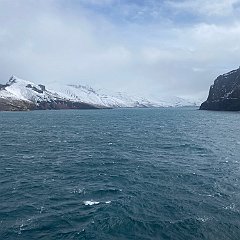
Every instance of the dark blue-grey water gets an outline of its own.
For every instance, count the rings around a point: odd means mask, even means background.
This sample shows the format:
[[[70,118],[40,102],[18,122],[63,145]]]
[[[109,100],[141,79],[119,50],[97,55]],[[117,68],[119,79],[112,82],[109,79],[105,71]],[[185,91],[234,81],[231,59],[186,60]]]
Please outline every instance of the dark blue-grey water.
[[[240,239],[240,113],[198,111],[192,108],[141,109],[66,111],[4,112],[0,112],[0,239],[19,239],[23,240],[42,239],[154,239],[212,239],[217,240]]]

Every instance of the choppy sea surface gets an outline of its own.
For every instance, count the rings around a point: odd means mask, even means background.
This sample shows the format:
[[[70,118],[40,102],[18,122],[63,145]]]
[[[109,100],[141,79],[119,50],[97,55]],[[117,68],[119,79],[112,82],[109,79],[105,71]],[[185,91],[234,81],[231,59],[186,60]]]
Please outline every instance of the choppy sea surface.
[[[240,113],[200,111],[195,108],[169,108],[167,109],[136,109],[64,111],[4,112],[0,112],[0,239],[15,239],[19,240],[42,239],[50,240],[55,239],[170,239],[177,240],[201,239],[219,240],[240,240]]]

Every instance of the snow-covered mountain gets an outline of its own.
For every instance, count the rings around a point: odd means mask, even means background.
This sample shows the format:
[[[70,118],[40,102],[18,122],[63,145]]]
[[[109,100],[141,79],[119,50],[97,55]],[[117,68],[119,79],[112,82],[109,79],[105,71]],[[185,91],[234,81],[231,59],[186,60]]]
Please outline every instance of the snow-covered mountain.
[[[107,93],[107,91],[101,90],[95,90],[90,87],[79,85],[56,85],[45,86],[40,84],[38,85],[28,81],[20,79],[14,76],[13,75],[5,85],[0,85],[0,100],[5,103],[8,101],[26,103],[36,106],[32,109],[48,109],[77,108],[119,108],[126,107],[124,108],[141,107],[167,107],[190,106],[196,105],[197,103],[177,97],[171,97],[148,99],[141,97],[128,95],[128,94],[119,92],[115,93]],[[0,103],[0,110],[1,108],[1,102]]]
[[[7,83],[0,88],[0,97],[3,98],[11,98],[26,101],[30,101],[35,103],[43,101],[59,100],[63,97],[59,95],[55,92],[47,91],[44,85],[37,85],[29,81],[23,80],[18,78],[14,76],[12,76]]]
[[[129,93],[117,92],[112,92],[105,90],[101,89],[95,90],[89,86],[77,85],[64,85],[66,86],[58,85],[52,85],[50,87],[66,98],[76,101],[80,101],[95,105],[99,107],[120,108],[146,107],[174,107],[191,106],[195,106],[200,105],[201,101],[192,100],[188,100],[183,98],[172,96],[162,97],[143,97],[132,95],[127,94]]]

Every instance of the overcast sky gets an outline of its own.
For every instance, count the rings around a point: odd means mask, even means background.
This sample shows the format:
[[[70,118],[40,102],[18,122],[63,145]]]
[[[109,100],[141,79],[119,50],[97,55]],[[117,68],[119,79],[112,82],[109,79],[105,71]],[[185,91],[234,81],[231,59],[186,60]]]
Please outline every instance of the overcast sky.
[[[206,93],[216,76],[225,72],[239,67],[240,63],[240,0],[94,0],[0,0],[0,82],[5,83],[13,74],[21,78],[35,82],[46,84],[55,82],[87,84],[97,88],[105,88],[116,91],[120,90],[132,93],[157,94],[166,94],[182,96],[198,96]]]

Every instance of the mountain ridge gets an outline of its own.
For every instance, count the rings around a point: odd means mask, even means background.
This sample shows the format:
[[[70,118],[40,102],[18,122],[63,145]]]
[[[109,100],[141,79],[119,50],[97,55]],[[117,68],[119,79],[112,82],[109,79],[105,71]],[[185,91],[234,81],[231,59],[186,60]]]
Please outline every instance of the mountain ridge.
[[[7,83],[0,85],[0,110],[8,111],[21,110],[33,110],[56,109],[96,109],[111,108],[156,107],[167,107],[190,106],[196,105],[196,103],[177,97],[162,98],[155,100],[150,100],[146,98],[137,96],[133,96],[120,92],[110,94],[103,90],[96,90],[91,87],[78,84],[74,84],[64,85],[54,84],[47,86],[40,84],[36,84],[30,81],[24,80],[12,75]]]

